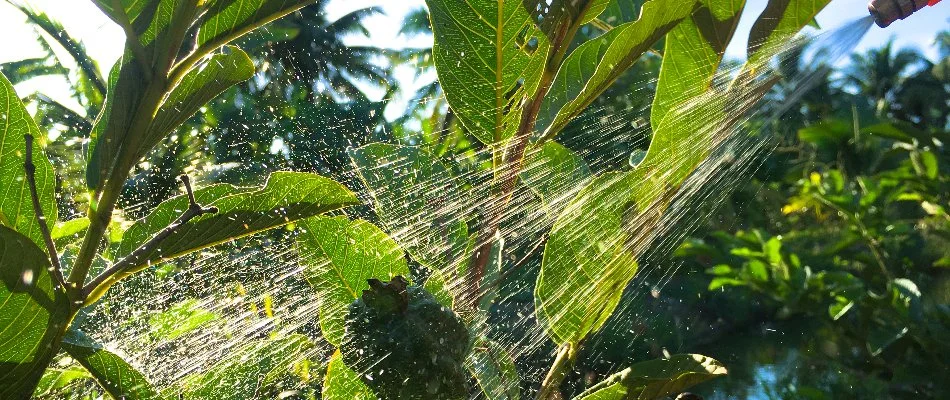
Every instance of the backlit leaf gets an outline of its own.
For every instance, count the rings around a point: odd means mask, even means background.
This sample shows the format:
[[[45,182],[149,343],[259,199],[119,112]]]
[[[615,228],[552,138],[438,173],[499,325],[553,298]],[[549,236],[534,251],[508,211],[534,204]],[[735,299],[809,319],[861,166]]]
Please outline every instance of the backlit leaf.
[[[696,354],[679,354],[666,359],[659,359],[638,363],[610,377],[587,390],[576,399],[581,400],[646,400],[659,399],[685,391],[687,388],[727,373],[726,368],[716,360],[708,357]]]
[[[314,344],[303,335],[292,334],[275,339],[254,340],[238,346],[204,373],[187,376],[162,393],[164,398],[176,398],[184,400],[202,400],[206,399],[239,400],[258,398],[275,398],[282,391],[280,387],[272,387],[275,377],[291,375],[295,364],[306,359],[314,351]]]
[[[341,353],[337,350],[333,354],[328,364],[326,376],[323,385],[322,398],[325,400],[376,400],[377,398],[370,388],[364,384],[357,373],[344,364]]]
[[[765,9],[753,25],[749,35],[748,48],[748,64],[756,65],[773,55],[805,26],[810,25],[815,19],[815,17],[831,0],[769,0]]]
[[[207,48],[220,46],[241,36],[259,27],[315,2],[317,0],[210,0],[207,9],[206,16],[199,30],[197,41],[199,46]]]
[[[472,0],[427,0],[435,39],[433,54],[439,80],[449,104],[464,126],[483,143],[496,144],[512,136],[519,125],[523,98],[536,92],[550,45],[547,37],[538,30],[520,1]]]
[[[159,395],[144,375],[118,355],[110,351],[80,331],[70,328],[63,341],[62,347],[70,356],[81,364],[95,379],[98,384],[111,396],[116,399],[138,400],[145,399],[159,399]]]
[[[34,212],[31,196],[24,168],[26,146],[24,135],[32,135],[37,139],[44,137],[28,112],[20,101],[12,85],[4,76],[0,74],[0,225],[9,227],[29,238],[41,248],[45,246],[38,221]],[[36,167],[35,177],[40,204],[47,219],[48,226],[52,226],[57,218],[57,206],[55,200],[55,180],[53,167],[44,154],[38,143],[34,140],[33,149],[33,162]]]
[[[591,173],[585,160],[567,148],[553,141],[548,141],[541,148],[528,154],[525,160],[521,175],[521,180],[540,197],[544,205],[552,217],[556,217],[567,203],[571,200],[578,191],[583,188],[591,177]]]
[[[509,353],[496,343],[484,338],[478,338],[466,361],[466,366],[476,380],[487,398],[495,400],[517,400],[521,398],[520,387],[520,379],[514,361]]]
[[[56,287],[49,271],[51,267],[46,254],[28,238],[6,226],[0,226],[0,398],[7,399],[29,398],[48,365],[57,352],[65,327],[70,317],[70,304],[62,289]]]
[[[324,336],[330,343],[338,346],[342,341],[344,330],[344,321],[351,303],[362,296],[362,291],[370,288],[366,280],[373,278],[389,282],[395,275],[409,276],[409,270],[402,248],[379,228],[363,220],[350,221],[346,216],[309,218],[300,223],[301,231],[297,239],[299,249],[308,266],[308,278],[319,295],[320,303],[320,325]]]
[[[468,231],[464,217],[469,214],[472,201],[470,195],[461,182],[447,166],[424,150],[418,147],[401,146],[379,143],[375,143],[356,149],[350,149],[349,154],[372,197],[374,208],[386,231],[417,261],[431,269],[443,270],[454,269],[464,260],[468,243]],[[455,281],[453,276],[445,276],[448,282]]]
[[[537,127],[545,132],[545,137],[552,137],[577,116],[614,82],[620,75],[634,64],[651,46],[679,23],[690,15],[694,8],[696,1],[672,0],[653,0],[645,3],[642,9],[640,18],[636,21],[619,25],[606,33],[579,46],[568,56],[560,68],[551,88],[542,105],[538,120]]]
[[[140,150],[143,154],[160,142],[166,136],[195,113],[203,106],[223,91],[236,84],[251,78],[254,74],[254,64],[247,55],[239,48],[232,46],[226,46],[224,51],[207,58],[187,72],[180,82],[171,92],[163,102],[156,114],[142,145]]]
[[[193,219],[168,237],[160,248],[139,258],[136,266],[144,266],[287,224],[299,220],[358,203],[355,195],[337,182],[315,174],[292,172],[276,172],[271,175],[263,188],[256,189],[235,187],[228,185],[216,185],[197,190],[195,194],[198,202],[205,206],[216,206],[219,211],[215,214],[207,214]],[[176,220],[187,207],[187,198],[182,195],[163,202],[148,216],[138,221],[125,231],[122,241],[116,251],[116,258],[119,259],[129,254],[162,229]]]
[[[668,34],[663,53],[663,59],[655,95],[651,109],[651,121],[655,129],[670,110],[690,99],[705,92],[711,88],[713,78],[719,67],[726,49],[734,33],[744,6],[745,0],[725,1],[701,0],[699,8]]]

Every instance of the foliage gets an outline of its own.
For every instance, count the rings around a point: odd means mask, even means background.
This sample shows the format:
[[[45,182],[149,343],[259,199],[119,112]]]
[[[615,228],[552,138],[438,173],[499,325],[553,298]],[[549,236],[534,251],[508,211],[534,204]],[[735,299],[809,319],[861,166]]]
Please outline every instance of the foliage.
[[[812,72],[771,63],[828,1],[772,0],[754,23],[747,64],[737,66],[722,58],[746,2],[721,0],[570,0],[556,1],[427,0],[428,11],[414,12],[402,34],[433,35],[433,49],[392,50],[346,45],[345,36],[367,32],[361,21],[381,10],[365,7],[330,22],[324,1],[93,0],[127,35],[124,55],[104,80],[79,43],[65,35],[54,38],[82,67],[75,89],[85,115],[39,95],[25,99],[39,106],[33,118],[4,78],[0,187],[11,194],[0,203],[0,343],[11,343],[0,352],[0,398],[40,396],[86,384],[86,392],[121,398],[468,398],[664,398],[726,373],[723,363],[699,354],[670,355],[666,348],[686,349],[687,335],[708,334],[715,343],[722,330],[684,332],[679,315],[708,315],[675,308],[657,290],[653,300],[635,297],[634,278],[680,237],[666,226],[700,184],[743,180],[730,170],[712,178],[704,163],[718,161],[740,135],[770,129],[781,146],[777,155],[761,161],[776,171],[758,174],[734,196],[757,190],[766,194],[743,199],[750,209],[726,208],[744,227],[713,222],[677,251],[687,261],[680,307],[699,309],[708,297],[747,311],[715,316],[733,326],[803,318],[818,322],[843,347],[834,362],[852,372],[841,379],[892,374],[885,391],[941,396],[940,374],[893,375],[898,368],[926,370],[924,360],[946,358],[948,238],[945,105],[915,100],[947,92],[941,68],[889,47],[854,60],[842,85],[822,81],[798,109],[779,109],[796,122],[784,126],[744,120],[764,100],[796,99],[793,76]],[[186,340],[240,340],[195,368],[150,383],[151,365],[141,370],[95,338],[102,315],[119,315],[118,335],[135,337],[128,346],[161,346]],[[406,62],[437,74],[402,118],[388,122],[382,114],[397,87],[391,66]],[[2,66],[14,83],[41,74],[67,74],[52,54]],[[228,274],[260,274],[266,294],[253,298],[239,281],[192,288],[174,281],[189,273],[210,281]],[[509,352],[513,326],[541,331],[539,355]],[[135,292],[160,280],[177,283],[158,305],[137,304]],[[268,266],[278,261],[301,273],[282,297]],[[619,327],[640,306],[654,309],[651,326]],[[174,176],[186,173],[207,184],[176,196]],[[206,251],[228,241],[275,250],[264,255],[238,250]],[[313,314],[307,323],[283,320],[281,301]],[[623,129],[599,132],[599,117],[620,110]],[[21,9],[40,30],[62,31],[40,12]],[[356,84],[372,81],[387,94],[373,102]],[[197,260],[201,251],[226,260],[207,272]],[[680,344],[627,352],[625,346],[650,346],[676,334]],[[849,94],[850,88],[873,98],[876,113]],[[207,309],[203,296],[226,304],[227,311]],[[723,360],[725,346],[697,349]],[[635,328],[649,340],[629,340]],[[628,122],[631,108],[644,114]]]

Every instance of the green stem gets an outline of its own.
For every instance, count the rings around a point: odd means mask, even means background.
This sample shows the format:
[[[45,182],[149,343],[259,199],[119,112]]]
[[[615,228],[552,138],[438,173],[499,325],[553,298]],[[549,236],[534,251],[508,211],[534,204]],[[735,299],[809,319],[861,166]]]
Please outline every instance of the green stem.
[[[90,206],[87,215],[90,223],[73,267],[67,280],[74,288],[81,288],[84,284],[93,260],[98,252],[101,241],[111,221],[111,216],[125,180],[109,179],[98,200],[91,200],[97,204]]]
[[[502,212],[508,205],[516,187],[523,160],[531,138],[543,100],[548,92],[569,48],[570,44],[580,27],[576,20],[562,20],[551,44],[553,51],[546,61],[538,88],[525,104],[523,113],[517,130],[509,145],[492,148],[493,175],[490,194],[492,198],[486,211],[485,219],[486,223],[481,227],[476,240],[477,248],[471,261],[467,279],[467,290],[462,303],[462,307],[475,307],[479,302],[481,294],[481,281],[490,258],[491,250],[494,243],[494,238],[502,219]],[[590,5],[589,1],[585,9],[580,10],[578,15],[583,15]]]
[[[544,380],[537,396],[535,400],[549,400],[555,398],[554,395],[558,391],[561,384],[572,368],[577,356],[579,346],[574,345],[570,343],[565,343],[559,350],[554,362]]]
[[[93,193],[87,213],[90,223],[71,272],[67,280],[75,288],[82,288],[105,233],[112,221],[111,217],[126,180],[136,161],[142,156],[136,148],[120,147],[117,154],[120,158],[112,162],[113,168],[106,171],[105,186]],[[159,76],[150,81],[128,130],[124,136],[130,144],[135,143],[140,139],[129,136],[135,132],[146,132],[152,121],[152,118],[159,106],[168,86],[164,76]]]

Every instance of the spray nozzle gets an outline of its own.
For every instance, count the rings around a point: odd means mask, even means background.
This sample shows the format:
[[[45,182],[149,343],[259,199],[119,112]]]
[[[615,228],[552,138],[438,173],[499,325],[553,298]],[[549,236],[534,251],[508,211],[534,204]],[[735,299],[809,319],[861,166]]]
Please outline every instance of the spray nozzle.
[[[927,6],[933,6],[942,0],[871,0],[868,6],[868,10],[873,17],[877,25],[881,27],[886,27],[896,20],[903,20],[915,12]]]

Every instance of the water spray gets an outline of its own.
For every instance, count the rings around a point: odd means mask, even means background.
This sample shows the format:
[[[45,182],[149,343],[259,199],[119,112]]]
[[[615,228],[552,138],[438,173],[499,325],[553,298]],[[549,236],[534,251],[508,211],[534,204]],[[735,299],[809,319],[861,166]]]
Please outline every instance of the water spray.
[[[942,0],[873,0],[868,4],[868,9],[875,23],[882,28],[888,26],[895,21],[904,19],[927,6],[934,6]]]

